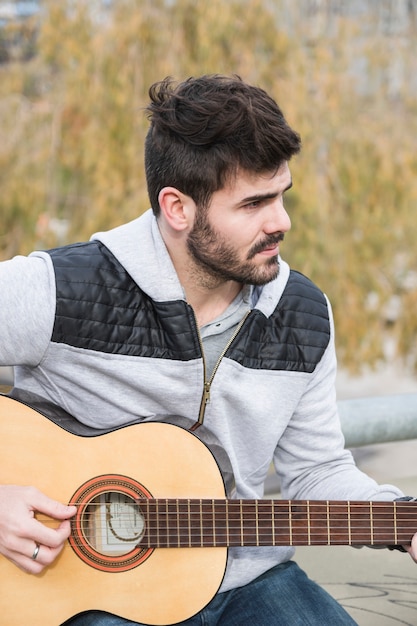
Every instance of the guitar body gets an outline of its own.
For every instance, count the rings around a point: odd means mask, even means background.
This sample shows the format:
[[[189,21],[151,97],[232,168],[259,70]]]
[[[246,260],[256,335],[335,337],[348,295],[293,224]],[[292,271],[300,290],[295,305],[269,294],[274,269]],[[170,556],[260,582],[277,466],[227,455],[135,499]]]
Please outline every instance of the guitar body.
[[[4,395],[0,400],[1,480],[5,484],[34,485],[50,497],[65,503],[71,502],[82,485],[95,485],[96,477],[116,476],[131,479],[143,486],[148,498],[225,498],[225,487],[218,465],[209,449],[195,436],[183,428],[166,423],[150,422],[128,426],[99,436],[81,436],[70,433],[28,406]],[[222,547],[185,549],[173,547],[152,549],[136,555],[133,566],[119,565],[118,558],[109,557],[104,565],[95,566],[94,555],[85,557],[68,543],[54,564],[38,576],[25,574],[0,555],[0,622],[9,626],[55,626],[85,610],[100,609],[143,624],[163,625],[176,623],[192,616],[204,607],[217,592],[223,578],[227,557],[227,548]]]
[[[93,431],[59,409],[40,401],[35,411],[20,394],[19,401],[0,395],[1,482],[6,484],[33,485],[56,500],[77,505],[77,512],[71,521],[71,535],[57,560],[39,576],[25,574],[0,555],[0,622],[9,626],[57,626],[78,613],[95,609],[109,612],[132,621],[157,626],[176,624],[196,614],[212,599],[220,587],[226,567],[228,546],[362,545],[409,545],[417,527],[417,501],[394,502],[281,500],[242,500],[224,497],[231,492],[233,478],[228,458],[212,434],[201,426],[194,432],[190,431],[191,422],[177,419],[175,424],[164,422],[145,422],[110,431]],[[38,520],[53,527],[57,522],[38,513]]]

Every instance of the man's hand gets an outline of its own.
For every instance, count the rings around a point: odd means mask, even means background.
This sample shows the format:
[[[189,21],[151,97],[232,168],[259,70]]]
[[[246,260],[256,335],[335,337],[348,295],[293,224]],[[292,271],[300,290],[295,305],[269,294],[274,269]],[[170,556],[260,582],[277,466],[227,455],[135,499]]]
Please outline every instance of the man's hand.
[[[29,573],[38,574],[53,562],[60,552],[70,534],[70,524],[69,520],[76,512],[76,506],[67,506],[49,498],[33,487],[23,487],[11,485],[2,485],[0,489],[0,553],[21,569]],[[44,515],[61,522],[58,526],[48,526],[36,518],[35,514]]]
[[[415,533],[412,540],[411,545],[412,546],[406,546],[406,550],[407,550],[413,560],[417,563],[417,533]]]

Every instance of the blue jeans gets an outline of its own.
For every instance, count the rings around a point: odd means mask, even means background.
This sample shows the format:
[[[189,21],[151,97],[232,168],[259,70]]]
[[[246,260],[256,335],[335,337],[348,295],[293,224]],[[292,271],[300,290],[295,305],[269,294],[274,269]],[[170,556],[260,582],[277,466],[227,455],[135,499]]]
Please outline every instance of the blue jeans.
[[[342,607],[323,589],[308,578],[295,562],[289,561],[270,570],[249,584],[217,595],[205,608],[193,617],[182,622],[180,626],[333,626],[357,626],[355,622]],[[66,626],[136,626],[138,624],[109,614],[97,611],[92,611],[78,616],[66,622]]]

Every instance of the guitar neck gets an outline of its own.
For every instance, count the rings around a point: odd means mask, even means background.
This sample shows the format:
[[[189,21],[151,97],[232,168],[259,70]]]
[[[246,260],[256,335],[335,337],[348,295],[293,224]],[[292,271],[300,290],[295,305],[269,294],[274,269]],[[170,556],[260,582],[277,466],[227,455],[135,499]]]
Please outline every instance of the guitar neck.
[[[383,545],[409,544],[417,526],[417,502],[405,502],[320,501],[204,499],[142,499],[138,501],[144,521],[145,530],[139,545],[145,547],[211,547],[256,546]]]

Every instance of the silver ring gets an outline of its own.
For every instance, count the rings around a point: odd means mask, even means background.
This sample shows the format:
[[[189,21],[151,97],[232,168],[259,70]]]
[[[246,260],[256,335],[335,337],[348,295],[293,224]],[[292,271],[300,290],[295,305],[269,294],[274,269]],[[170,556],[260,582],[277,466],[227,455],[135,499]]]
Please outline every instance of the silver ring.
[[[31,558],[35,561],[38,556],[40,548],[40,545],[36,543],[34,551]]]

